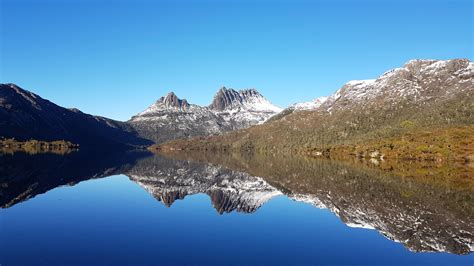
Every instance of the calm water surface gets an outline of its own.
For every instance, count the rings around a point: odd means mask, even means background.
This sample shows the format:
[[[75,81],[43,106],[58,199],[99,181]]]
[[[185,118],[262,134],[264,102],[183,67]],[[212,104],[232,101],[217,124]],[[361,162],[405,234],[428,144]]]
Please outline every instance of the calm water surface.
[[[5,155],[1,157],[0,173],[1,183],[1,237],[0,264],[7,265],[180,264],[230,264],[305,265],[309,264],[328,265],[342,264],[383,265],[473,265],[473,203],[469,180],[450,182],[424,181],[386,176],[375,170],[324,161],[282,158],[219,158],[209,163],[186,159],[173,159],[139,153],[108,155],[75,154],[64,157],[52,155]]]

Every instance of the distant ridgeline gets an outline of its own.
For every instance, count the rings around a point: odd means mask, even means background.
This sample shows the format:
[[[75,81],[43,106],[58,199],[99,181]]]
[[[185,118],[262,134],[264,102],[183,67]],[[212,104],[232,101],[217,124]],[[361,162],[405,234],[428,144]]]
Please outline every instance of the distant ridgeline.
[[[20,141],[27,141],[32,139],[42,141],[42,143],[57,143],[56,140],[64,140],[81,146],[81,150],[86,149],[125,149],[150,146],[152,142],[140,137],[132,127],[126,123],[84,113],[74,108],[70,109],[59,106],[29,91],[23,89],[13,84],[0,84],[0,137],[9,138],[13,138]],[[42,146],[49,146],[45,144]]]
[[[411,60],[402,67],[393,69],[372,80],[357,80],[348,82],[331,96],[318,98],[311,102],[295,104],[283,110],[272,104],[254,89],[236,91],[224,87],[217,92],[212,103],[208,107],[191,104],[172,93],[162,97],[148,108],[125,122],[87,114],[75,109],[63,108],[13,84],[0,84],[0,137],[26,141],[31,139],[44,141],[43,149],[55,140],[63,140],[80,145],[82,149],[132,149],[143,148],[158,143],[153,149],[196,150],[235,150],[268,153],[301,153],[316,156],[322,155],[339,157],[345,155],[382,159],[389,158],[443,161],[448,160],[463,160],[472,162],[474,157],[474,64],[466,59],[447,60]]]
[[[18,141],[14,139],[10,139],[0,138],[0,153],[12,154],[16,152],[24,152],[30,154],[49,153],[62,154],[66,154],[79,150],[79,144],[74,144],[68,141],[62,140],[48,142],[46,141],[31,140],[25,141]]]

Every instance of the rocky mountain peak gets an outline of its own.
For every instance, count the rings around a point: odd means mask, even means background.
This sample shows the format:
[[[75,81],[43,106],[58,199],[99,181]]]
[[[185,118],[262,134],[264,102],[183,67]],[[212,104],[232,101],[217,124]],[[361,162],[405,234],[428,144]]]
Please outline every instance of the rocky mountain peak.
[[[159,104],[163,104],[165,107],[170,108],[175,108],[181,110],[187,110],[189,107],[190,106],[186,99],[179,99],[174,92],[170,92],[165,96],[161,97],[157,102]]]
[[[235,107],[241,106],[247,103],[255,102],[255,99],[264,99],[262,95],[255,89],[246,89],[237,91],[230,88],[222,87],[215,95],[213,101],[209,107],[215,111],[223,111],[227,109],[231,109]]]
[[[226,87],[222,87],[215,95],[213,101],[210,106],[211,109],[220,111],[224,110],[229,107],[241,102],[241,98],[238,92],[233,89],[227,89]]]
[[[263,97],[257,90],[252,88],[253,89],[246,89],[239,91],[244,98],[253,97]]]

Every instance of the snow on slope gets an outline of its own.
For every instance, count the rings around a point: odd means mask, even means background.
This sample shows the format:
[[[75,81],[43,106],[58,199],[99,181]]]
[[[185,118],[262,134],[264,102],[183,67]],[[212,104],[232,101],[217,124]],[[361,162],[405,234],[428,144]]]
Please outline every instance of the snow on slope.
[[[260,124],[282,111],[282,109],[274,105],[266,99],[255,89],[249,89],[237,91],[233,89],[228,89],[223,87],[215,94],[213,101],[209,107],[213,112],[227,121],[233,124],[234,129],[241,129],[253,125]]]
[[[325,102],[327,101],[329,97],[325,96],[324,96],[314,99],[313,101],[298,103],[292,105],[288,108],[292,108],[295,110],[313,110],[319,107]]]
[[[380,102],[395,104],[400,101],[421,101],[435,97],[449,97],[452,92],[456,90],[465,90],[473,86],[474,74],[474,64],[470,61],[466,59],[453,59],[451,60],[410,60],[403,67],[395,68],[385,72],[376,79],[358,80],[349,81],[333,94],[328,97],[321,97],[312,102],[294,104],[290,107],[297,111],[300,110],[313,110],[317,109],[325,111],[331,112],[335,109],[349,109],[356,105],[363,105],[372,104],[381,98]],[[441,87],[447,87],[449,90],[441,91],[437,90]],[[320,104],[319,99],[324,99]]]

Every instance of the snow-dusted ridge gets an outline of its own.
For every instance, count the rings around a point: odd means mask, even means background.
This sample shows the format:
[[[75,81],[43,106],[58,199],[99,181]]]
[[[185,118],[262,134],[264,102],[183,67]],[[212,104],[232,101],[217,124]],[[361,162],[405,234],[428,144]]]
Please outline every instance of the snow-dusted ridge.
[[[470,85],[474,86],[474,63],[467,59],[435,60],[424,60],[418,59],[408,61],[404,66],[392,69],[385,72],[375,79],[359,80],[353,80],[346,83],[334,93],[327,97],[321,97],[311,102],[298,103],[289,107],[296,111],[303,110],[317,110],[331,112],[337,109],[345,109],[352,108],[353,104],[360,105],[370,104],[380,98],[385,102],[393,104],[403,100],[414,101],[421,101],[429,99],[434,92],[438,93],[437,97],[448,97],[453,91],[466,89]],[[435,89],[440,86],[440,83],[447,84],[452,84],[447,91],[439,92]]]

